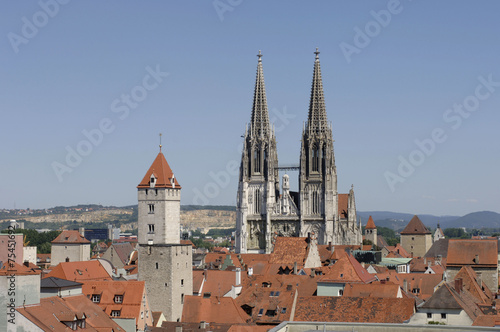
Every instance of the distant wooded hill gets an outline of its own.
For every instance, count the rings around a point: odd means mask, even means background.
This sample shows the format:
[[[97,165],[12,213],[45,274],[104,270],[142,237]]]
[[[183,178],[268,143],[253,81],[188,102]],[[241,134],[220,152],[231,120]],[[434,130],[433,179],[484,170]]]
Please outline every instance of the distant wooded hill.
[[[482,211],[468,214],[464,216],[437,216],[425,214],[419,214],[418,216],[423,223],[434,230],[439,222],[441,229],[450,228],[462,228],[460,227],[481,229],[482,228],[500,228],[500,214],[492,211]],[[362,224],[365,225],[370,215],[371,215],[377,226],[387,227],[393,229],[398,232],[404,229],[413,216],[413,214],[391,212],[387,211],[375,211],[359,212],[358,210],[358,217],[362,217]]]

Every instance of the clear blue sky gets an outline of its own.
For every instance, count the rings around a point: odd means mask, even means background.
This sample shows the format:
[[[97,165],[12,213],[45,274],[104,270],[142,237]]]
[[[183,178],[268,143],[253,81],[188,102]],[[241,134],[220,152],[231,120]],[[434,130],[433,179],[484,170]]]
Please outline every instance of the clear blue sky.
[[[158,134],[163,132],[163,150],[182,188],[182,204],[198,203],[235,205],[237,178],[230,168],[239,163],[241,136],[250,118],[258,50],[262,50],[265,80],[271,119],[277,126],[278,157],[281,164],[298,163],[302,125],[307,116],[315,47],[319,47],[328,116],[333,125],[339,192],[347,192],[354,183],[358,211],[385,210],[422,214],[459,215],[482,210],[499,211],[500,185],[500,65],[500,4],[496,1],[361,1],[251,1],[247,0],[193,1],[65,1],[45,0],[37,1],[5,1],[0,4],[0,127],[0,208],[46,208],[54,206],[93,203],[122,206],[136,203],[136,187],[158,153]],[[68,148],[86,154],[67,163]],[[82,131],[94,133],[101,125],[102,138],[94,134],[92,144]],[[126,94],[136,97],[126,106]],[[414,141],[427,142],[421,148]]]

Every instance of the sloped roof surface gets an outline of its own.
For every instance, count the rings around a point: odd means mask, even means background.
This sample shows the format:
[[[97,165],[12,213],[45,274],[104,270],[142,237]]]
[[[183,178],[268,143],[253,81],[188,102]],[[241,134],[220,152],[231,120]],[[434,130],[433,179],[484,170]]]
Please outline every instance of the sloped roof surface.
[[[162,152],[159,152],[153,163],[138,186],[138,188],[149,188],[150,186],[151,177],[153,174],[156,178],[155,188],[173,188],[171,180],[174,176],[174,174],[164,156]],[[176,178],[174,180],[175,188],[181,188]]]
[[[376,229],[375,223],[374,222],[372,216],[369,216],[369,218],[365,227],[365,229]]]
[[[401,231],[400,235],[409,235],[413,234],[416,235],[431,234],[431,233],[422,222],[418,217],[418,216],[414,215],[414,216],[410,221],[403,231]]]
[[[81,283],[72,281],[58,278],[56,277],[48,277],[41,280],[41,288],[54,288],[75,287],[80,286],[83,284]]]
[[[80,234],[79,231],[75,230],[63,230],[59,235],[59,236],[54,239],[51,243],[58,244],[85,244],[89,243],[90,245],[90,241]]]
[[[281,264],[285,265],[297,263],[299,266],[303,265],[307,256],[308,246],[308,237],[277,237],[275,242],[274,249],[270,257],[269,263],[274,264]]]
[[[429,250],[428,250],[424,256],[425,257],[438,257],[439,255],[443,257],[443,258],[447,258],[448,252],[449,239],[441,239],[433,243]]]
[[[334,264],[327,267],[320,268],[324,275],[319,278],[318,282],[341,283],[368,283],[376,280],[375,276],[371,274],[367,271],[361,265],[352,255],[346,255],[341,258]]]
[[[93,260],[91,261],[63,262],[59,263],[46,277],[56,277],[62,279],[70,280],[80,282],[80,281],[95,280],[111,280],[112,278],[98,260]]]
[[[235,302],[235,300],[230,297],[221,297],[215,296],[208,298],[204,298],[200,296],[185,296],[184,301],[184,305],[182,315],[182,322],[194,322],[198,323],[203,321],[212,323],[244,324],[249,317]]]
[[[402,323],[410,319],[415,311],[415,300],[407,298],[398,298],[348,297],[313,296],[313,297],[298,297],[294,321],[312,321],[345,322],[382,323]]]
[[[498,257],[497,240],[477,240],[455,239],[450,239],[448,246],[447,266],[459,266],[463,265],[484,266],[497,266],[498,262]],[[479,261],[475,262],[476,255],[478,255]]]
[[[85,317],[86,327],[83,331],[125,331],[116,323],[102,311],[100,307],[93,303],[84,295],[75,295],[77,296],[56,297],[58,296],[44,298],[40,299],[40,304],[29,305],[17,308],[18,312],[44,331],[70,331],[72,330],[60,321],[65,320],[71,321]]]

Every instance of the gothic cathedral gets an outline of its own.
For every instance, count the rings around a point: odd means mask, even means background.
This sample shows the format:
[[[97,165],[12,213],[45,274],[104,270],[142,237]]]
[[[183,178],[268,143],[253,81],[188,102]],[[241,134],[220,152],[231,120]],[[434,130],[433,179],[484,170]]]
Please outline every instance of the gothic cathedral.
[[[320,244],[358,245],[362,243],[361,222],[357,222],[354,192],[352,188],[348,194],[337,194],[337,175],[333,147],[332,127],[327,118],[326,112],[318,51],[316,49],[312,85],[308,117],[302,133],[299,173],[299,192],[290,191],[289,176],[284,174],[280,188],[279,169],[275,134],[269,119],[262,64],[262,54],[259,52],[251,121],[245,131],[238,187],[237,206],[236,252],[241,253],[271,253],[276,236],[296,237],[315,236]]]

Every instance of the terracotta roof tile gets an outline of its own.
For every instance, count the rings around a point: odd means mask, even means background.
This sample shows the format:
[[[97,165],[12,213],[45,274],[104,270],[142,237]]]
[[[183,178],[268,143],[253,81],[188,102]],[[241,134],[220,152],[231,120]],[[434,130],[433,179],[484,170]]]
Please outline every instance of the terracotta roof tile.
[[[347,218],[348,216],[348,206],[349,194],[338,194],[338,214],[341,219],[343,218]]]
[[[372,216],[369,216],[368,222],[367,223],[365,227],[365,229],[376,229],[375,223],[374,222]]]
[[[201,288],[201,294],[209,293],[213,296],[223,296],[231,290],[232,286],[236,286],[236,271],[205,270],[194,270],[193,273],[193,290],[198,292]],[[246,272],[240,272],[242,279],[246,277]]]
[[[52,269],[50,273],[45,276],[48,277],[56,277],[62,279],[70,280],[80,282],[92,280],[112,280],[111,276],[108,273],[98,260],[94,260],[92,261],[62,262]]]
[[[210,298],[204,298],[200,296],[185,296],[182,317],[182,322],[190,322],[199,323],[203,321],[213,323],[238,324],[245,324],[249,316],[236,304],[235,300],[230,297],[222,297],[214,296]]]
[[[282,321],[289,320],[296,297],[300,294],[304,296],[309,296],[314,294],[317,288],[316,283],[317,278],[303,275],[269,275],[263,275],[253,276],[246,279],[241,293],[236,299],[237,304],[246,310],[251,317],[252,322],[261,324],[264,323],[278,323]]]
[[[59,235],[59,236],[54,239],[51,243],[58,244],[85,244],[89,243],[90,245],[90,241],[80,234],[79,231],[75,230],[63,230]]]
[[[447,266],[453,266],[472,265],[478,267],[497,266],[498,262],[498,257],[497,240],[474,240],[454,239],[450,239],[448,246]],[[476,254],[478,257],[478,262],[476,262]]]
[[[400,234],[403,235],[407,235],[414,234],[418,235],[419,234],[431,234],[431,233],[422,222],[418,217],[418,216],[414,215],[414,216],[410,221],[408,224]]]
[[[75,295],[77,296],[56,297],[49,297],[41,299],[39,304],[29,305],[17,308],[18,312],[44,331],[72,331],[60,320],[65,320],[72,321],[76,319],[81,319],[85,316],[86,330],[91,331],[125,331],[121,327],[103,312],[100,307],[93,303],[84,295]]]
[[[415,300],[406,298],[398,298],[348,297],[314,296],[312,297],[299,297],[293,321],[312,321],[345,322],[376,323],[403,323],[408,321],[415,312]]]
[[[372,282],[376,280],[375,276],[369,273],[361,265],[352,255],[346,255],[341,258],[334,264],[320,269],[323,274],[319,279],[318,282],[335,283],[368,283]]]
[[[25,265],[18,264],[14,262],[5,263],[4,265],[3,261],[0,268],[0,276],[11,275],[11,274],[20,275],[36,275],[41,273],[37,266],[36,269],[30,267],[26,267]]]
[[[145,290],[145,281],[111,281],[85,281],[82,287],[82,293],[86,295],[89,299],[94,294],[100,294],[100,300],[98,304],[110,317],[113,310],[120,310],[120,318],[135,318],[138,322],[140,318],[141,307]],[[115,303],[115,295],[122,295],[122,303]],[[151,321],[149,325],[153,322]]]
[[[275,242],[274,249],[271,255],[269,262],[272,264],[282,264],[284,265],[297,263],[299,266],[303,266],[305,262],[307,256],[308,244],[308,237],[277,237]]]
[[[174,174],[164,156],[162,152],[160,152],[149,169],[140,183],[136,188],[150,188],[150,183],[151,177],[153,174],[156,178],[155,188],[173,188],[172,183],[172,178],[174,177],[175,188],[182,189],[174,176]]]
[[[400,286],[396,284],[392,283],[387,283],[376,282],[368,284],[348,284],[344,287],[344,291],[343,296],[350,297],[372,297],[393,298],[397,298],[399,293],[400,297],[401,295]]]

